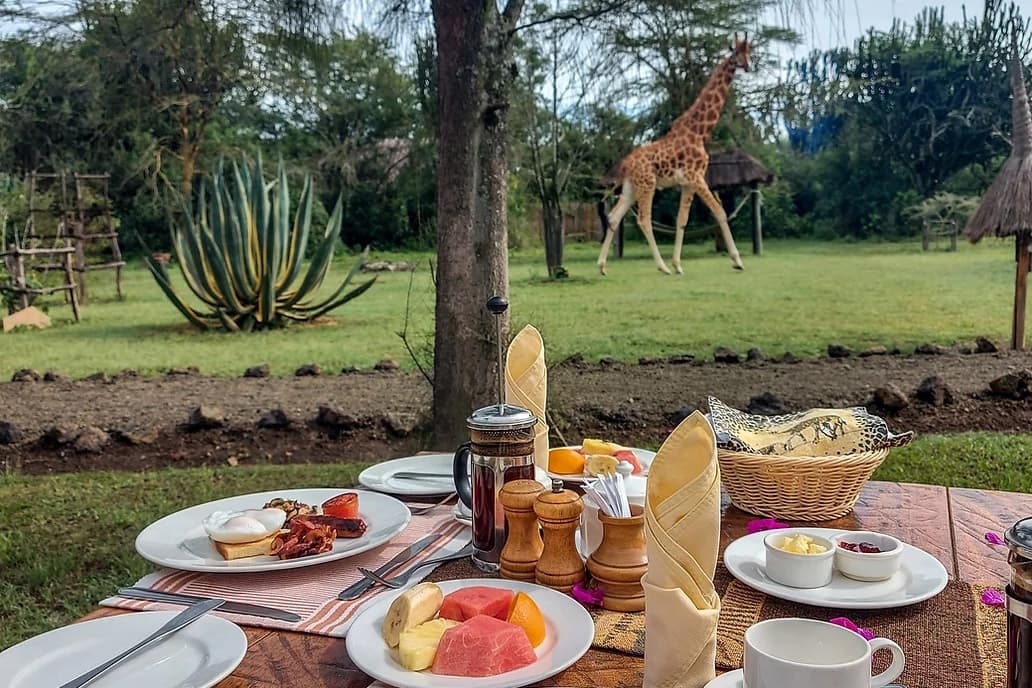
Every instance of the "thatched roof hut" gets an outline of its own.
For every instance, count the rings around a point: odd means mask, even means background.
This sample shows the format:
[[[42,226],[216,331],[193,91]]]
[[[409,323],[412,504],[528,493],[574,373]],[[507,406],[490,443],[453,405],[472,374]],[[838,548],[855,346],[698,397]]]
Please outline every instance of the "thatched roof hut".
[[[1017,350],[1023,349],[1026,311],[1027,284],[1030,267],[1030,249],[1032,245],[1032,120],[1021,61],[1015,53],[1010,70],[1012,93],[1012,152],[993,183],[984,195],[978,208],[965,227],[965,234],[973,243],[988,235],[1000,237],[1012,236],[1016,237],[1016,275],[1012,327],[1011,348]]]
[[[756,184],[769,184],[775,179],[774,175],[764,167],[761,163],[741,149],[736,149],[731,151],[711,154],[706,176],[706,182],[711,190],[749,186]]]
[[[978,208],[965,226],[965,234],[973,243],[988,235],[1003,237],[1032,233],[1032,115],[1030,111],[1021,61],[1016,57],[1012,62],[1010,73],[1013,97],[1012,108],[1013,129],[1011,154],[993,183],[984,195]]]

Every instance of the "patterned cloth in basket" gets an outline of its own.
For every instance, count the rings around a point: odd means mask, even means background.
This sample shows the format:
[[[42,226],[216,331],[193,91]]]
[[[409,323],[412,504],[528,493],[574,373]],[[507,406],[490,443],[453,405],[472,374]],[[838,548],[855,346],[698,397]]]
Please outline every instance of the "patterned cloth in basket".
[[[863,407],[843,409],[817,409],[781,416],[750,415],[726,405],[718,399],[710,397],[708,401],[710,410],[710,418],[717,440],[718,448],[731,451],[765,455],[796,456],[839,456],[903,446],[912,440],[913,432],[893,434],[884,420],[867,412]]]

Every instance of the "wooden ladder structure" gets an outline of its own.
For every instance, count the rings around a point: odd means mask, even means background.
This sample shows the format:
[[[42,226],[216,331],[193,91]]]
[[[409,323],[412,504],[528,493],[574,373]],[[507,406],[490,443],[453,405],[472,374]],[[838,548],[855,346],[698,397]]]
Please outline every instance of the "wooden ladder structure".
[[[76,250],[68,233],[69,218],[66,180],[63,174],[33,172],[30,178],[28,197],[29,212],[23,237],[7,244],[6,249],[1,254],[11,281],[0,289],[15,296],[14,311],[30,307],[35,297],[65,291],[65,298],[71,305],[76,322],[80,320],[77,287],[73,273],[73,255]],[[29,285],[29,272],[47,273],[53,270],[62,270],[64,279],[62,284],[48,287]],[[36,207],[35,202],[40,194],[40,182],[45,182],[49,190],[59,185],[58,209]],[[48,215],[55,222],[49,231],[46,224],[38,219]]]
[[[122,285],[122,269],[125,265],[118,241],[118,232],[111,215],[111,205],[109,189],[110,181],[110,174],[79,174],[74,174],[76,198],[76,217],[70,224],[75,245],[76,265],[75,269],[79,274],[79,300],[85,304],[87,299],[86,273],[89,271],[111,269],[115,270],[116,291],[119,299],[123,298]],[[110,242],[110,261],[90,264],[87,249],[91,243],[106,241]],[[88,198],[84,191],[92,188],[96,193],[92,198]]]

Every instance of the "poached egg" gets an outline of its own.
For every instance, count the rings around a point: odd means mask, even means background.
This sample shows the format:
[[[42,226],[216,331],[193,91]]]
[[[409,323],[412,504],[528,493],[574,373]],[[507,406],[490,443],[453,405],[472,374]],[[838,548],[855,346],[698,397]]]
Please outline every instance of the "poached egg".
[[[285,523],[286,514],[283,510],[275,508],[239,511],[232,512],[216,511],[205,518],[202,524],[209,537],[214,541],[229,544],[249,543],[261,540],[279,531]]]

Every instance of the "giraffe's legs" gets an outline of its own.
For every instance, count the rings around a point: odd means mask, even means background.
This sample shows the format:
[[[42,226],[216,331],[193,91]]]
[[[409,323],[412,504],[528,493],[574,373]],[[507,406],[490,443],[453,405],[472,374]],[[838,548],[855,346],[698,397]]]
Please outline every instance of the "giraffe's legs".
[[[694,189],[699,198],[709,209],[717,221],[721,231],[725,245],[733,263],[734,268],[740,270],[744,269],[741,259],[728,224],[726,213],[718,199],[710,191],[704,180],[699,179],[693,185]]]
[[[607,216],[608,225],[601,249],[597,264],[601,275],[606,275],[606,265],[610,249],[617,227],[634,203],[634,190],[630,180],[625,180],[617,203]]]
[[[650,183],[647,187],[638,187],[638,224],[647,241],[655,262],[659,270],[667,275],[672,273],[665,263],[660,254],[654,237],[651,219],[652,205],[655,189],[654,183]]]
[[[674,269],[677,274],[683,274],[681,263],[683,240],[685,227],[688,221],[691,204],[694,196],[694,191],[690,186],[686,185],[681,188],[681,195],[679,208],[676,221],[675,230],[674,251],[672,261]]]

